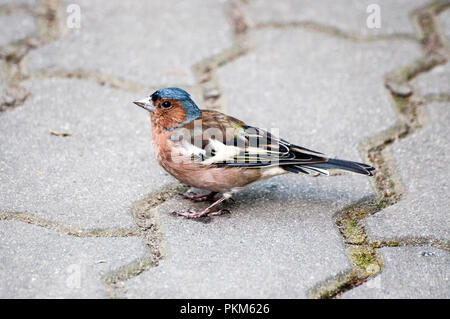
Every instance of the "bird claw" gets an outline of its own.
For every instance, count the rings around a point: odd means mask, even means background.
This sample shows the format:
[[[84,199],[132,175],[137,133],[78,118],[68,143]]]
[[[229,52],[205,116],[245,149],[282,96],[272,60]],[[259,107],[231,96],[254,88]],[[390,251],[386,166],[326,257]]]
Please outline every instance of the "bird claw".
[[[231,212],[227,209],[220,209],[222,210],[212,212],[206,211],[197,212],[197,211],[190,210],[187,212],[174,212],[176,215],[185,217],[186,218],[191,219],[195,219],[203,217],[212,216],[219,216],[225,214],[230,214]]]
[[[221,209],[221,210],[214,212],[209,213],[208,216],[218,216],[226,214],[231,214],[231,212],[227,209]]]

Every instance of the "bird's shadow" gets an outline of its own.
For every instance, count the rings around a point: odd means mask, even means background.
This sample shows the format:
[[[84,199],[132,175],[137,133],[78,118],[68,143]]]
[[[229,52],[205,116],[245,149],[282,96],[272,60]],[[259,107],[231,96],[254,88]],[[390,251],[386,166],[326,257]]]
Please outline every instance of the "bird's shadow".
[[[233,218],[233,211],[239,210],[243,210],[250,214],[255,214],[255,206],[264,210],[272,210],[276,207],[281,207],[291,201],[295,201],[297,205],[305,207],[312,206],[336,207],[338,209],[338,203],[344,202],[350,202],[353,197],[349,190],[342,187],[331,187],[327,185],[325,180],[318,182],[312,182],[305,179],[304,181],[296,181],[292,183],[288,180],[276,177],[270,180],[263,181],[252,185],[241,192],[236,194],[230,199],[220,204],[220,208],[231,212],[231,214],[223,214],[219,216],[207,216],[193,220],[198,222],[207,223],[211,222],[215,218]],[[205,203],[193,203],[199,207],[205,205]]]

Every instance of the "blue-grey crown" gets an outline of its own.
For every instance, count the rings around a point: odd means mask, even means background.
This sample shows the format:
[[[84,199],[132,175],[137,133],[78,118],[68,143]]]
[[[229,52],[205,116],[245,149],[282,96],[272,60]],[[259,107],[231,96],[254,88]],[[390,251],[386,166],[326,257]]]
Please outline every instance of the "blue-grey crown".
[[[179,88],[164,88],[156,91],[151,95],[152,99],[154,100],[162,98],[166,98],[179,100],[181,101],[186,100],[190,100],[190,94],[185,91]]]

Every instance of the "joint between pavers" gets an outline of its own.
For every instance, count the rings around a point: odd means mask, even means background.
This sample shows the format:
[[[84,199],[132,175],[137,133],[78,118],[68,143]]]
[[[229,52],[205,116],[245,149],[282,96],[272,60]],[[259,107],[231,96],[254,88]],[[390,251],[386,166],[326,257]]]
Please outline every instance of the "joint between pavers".
[[[147,251],[145,256],[137,261],[122,267],[115,271],[108,273],[104,278],[104,283],[107,292],[110,298],[126,298],[125,281],[137,276],[143,272],[159,265],[160,261],[166,256],[166,247],[161,228],[157,207],[167,201],[171,199],[180,193],[186,191],[188,187],[177,182],[167,186],[158,192],[150,194],[145,198],[137,202],[133,205],[132,212],[133,219],[139,230],[139,235],[144,241]]]
[[[160,260],[165,256],[165,244],[161,230],[158,213],[155,209],[161,204],[177,195],[178,193],[186,191],[189,188],[178,183],[174,183],[157,192],[150,195],[144,199],[137,202],[133,205],[132,212],[133,219],[137,227],[128,229],[82,229],[61,224],[46,220],[19,212],[4,212],[0,213],[0,221],[4,221],[13,220],[23,222],[53,230],[69,235],[77,237],[140,237],[144,242],[146,246],[146,255],[136,261],[121,267],[117,270],[107,273],[103,280],[106,291],[110,298],[126,298],[126,292],[124,286],[124,282],[149,269],[158,265]]]
[[[144,91],[149,91],[156,90],[160,87],[150,87],[146,85],[126,80],[122,78],[118,77],[98,71],[92,71],[80,69],[73,70],[55,69],[34,70],[29,76],[30,79],[54,78],[71,79],[75,79],[95,82],[96,83],[102,86],[106,86],[124,91],[141,94]]]
[[[421,21],[421,17],[428,16],[432,12],[432,17],[421,23],[417,23],[418,32],[424,51],[424,57],[417,60],[388,74],[385,79],[386,88],[390,91],[398,117],[398,122],[390,128],[376,135],[360,145],[360,149],[366,154],[366,159],[376,167],[374,183],[377,196],[347,208],[336,214],[336,224],[346,244],[348,255],[353,265],[353,269],[346,273],[337,275],[317,285],[310,290],[309,294],[310,298],[335,298],[347,291],[362,284],[382,271],[383,262],[376,249],[386,246],[392,247],[403,246],[419,246],[428,245],[448,250],[449,246],[448,241],[428,238],[415,238],[369,242],[367,232],[363,223],[365,218],[376,213],[389,206],[394,205],[402,199],[405,188],[400,178],[395,173],[395,163],[388,147],[400,139],[408,137],[417,130],[425,126],[427,120],[420,101],[414,89],[408,82],[419,74],[430,70],[436,66],[447,61],[444,51],[445,43],[442,39],[443,35],[433,26],[436,20],[434,15],[441,10],[443,6],[449,6],[445,1],[436,1],[429,5],[415,10],[411,14],[413,21]]]
[[[273,21],[258,23],[251,27],[253,30],[260,30],[268,28],[282,29],[289,28],[297,28],[328,35],[341,39],[348,40],[354,42],[366,43],[367,42],[396,41],[402,40],[405,41],[417,41],[417,38],[413,34],[401,33],[381,35],[372,35],[374,36],[360,34],[355,32],[347,32],[336,27],[313,21],[306,20],[304,21],[281,22]]]
[[[449,55],[448,45],[446,37],[438,26],[438,21],[436,14],[450,5],[444,1],[438,0],[424,7],[414,10],[410,13],[410,17],[415,28],[424,53],[424,56],[415,60],[409,64],[387,74],[385,78],[385,86],[395,95],[401,97],[410,97],[413,93],[413,88],[408,82],[420,74],[428,71],[440,64],[444,64],[448,61]]]
[[[86,238],[87,237],[127,237],[138,236],[139,232],[136,228],[121,228],[87,229],[63,224],[43,219],[35,216],[20,212],[0,212],[0,221],[17,221],[26,223],[62,233],[70,236]]]
[[[365,142],[360,144],[360,150],[366,155],[365,159],[378,169],[374,173],[373,185],[376,191],[376,195],[349,206],[335,214],[335,222],[347,248],[347,254],[353,266],[351,270],[318,284],[309,291],[309,298],[334,298],[351,289],[362,284],[380,272],[383,266],[383,261],[369,241],[366,228],[363,222],[366,217],[374,214],[389,206],[396,204],[401,199],[404,192],[404,187],[399,177],[395,175],[395,164],[387,147],[399,139],[408,136],[404,132],[408,132],[406,123],[398,123]]]
[[[450,101],[450,94],[446,93],[439,93],[435,94],[431,93],[432,94],[427,94],[423,96],[423,103],[428,104],[435,102],[438,103],[449,103]]]
[[[6,4],[4,5],[0,5],[0,15],[22,14],[24,13],[27,14],[31,15],[35,15],[36,12],[33,7],[25,4]]]
[[[446,239],[435,238],[427,237],[409,237],[405,238],[388,238],[374,241],[370,242],[371,246],[376,249],[387,247],[423,247],[427,246],[436,248],[444,250],[450,252],[450,241]]]
[[[376,249],[367,244],[362,245],[348,245],[346,251],[348,256],[352,263],[353,267],[350,271],[338,274],[314,286],[308,293],[308,298],[319,299],[329,299],[338,297],[342,293],[362,284],[375,276],[379,275],[384,265],[379,254]]]
[[[58,39],[63,35],[64,31],[63,25],[64,15],[64,5],[62,0],[41,0],[40,4],[37,9],[37,18],[39,26],[40,37],[45,43],[51,42]]]
[[[209,109],[225,112],[226,108],[226,103],[220,86],[220,82],[216,73],[217,69],[229,63],[246,54],[250,49],[248,45],[248,26],[242,6],[242,1],[234,0],[226,3],[224,9],[232,31],[232,46],[219,53],[204,59],[193,66],[193,72],[196,78],[198,84],[201,89],[205,106]]]
[[[9,109],[22,105],[30,95],[27,89],[23,88],[21,83],[26,77],[26,67],[23,60],[30,51],[60,37],[62,33],[62,26],[63,6],[61,0],[42,0],[36,8],[28,6],[3,6],[0,11],[9,12],[19,11],[28,13],[36,19],[38,25],[38,29],[37,33],[5,45],[0,48],[0,60],[4,61],[5,65],[1,71],[5,80],[7,91],[9,98],[4,101],[0,101],[0,113]]]

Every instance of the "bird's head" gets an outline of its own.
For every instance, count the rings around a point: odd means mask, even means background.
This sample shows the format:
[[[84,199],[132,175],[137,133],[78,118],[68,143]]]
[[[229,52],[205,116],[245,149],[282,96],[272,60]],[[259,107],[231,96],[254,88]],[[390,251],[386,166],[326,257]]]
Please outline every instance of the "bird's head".
[[[145,109],[151,113],[152,123],[162,130],[169,131],[182,126],[200,117],[202,113],[198,107],[187,92],[178,88],[165,88],[156,91],[147,98],[132,102]]]

